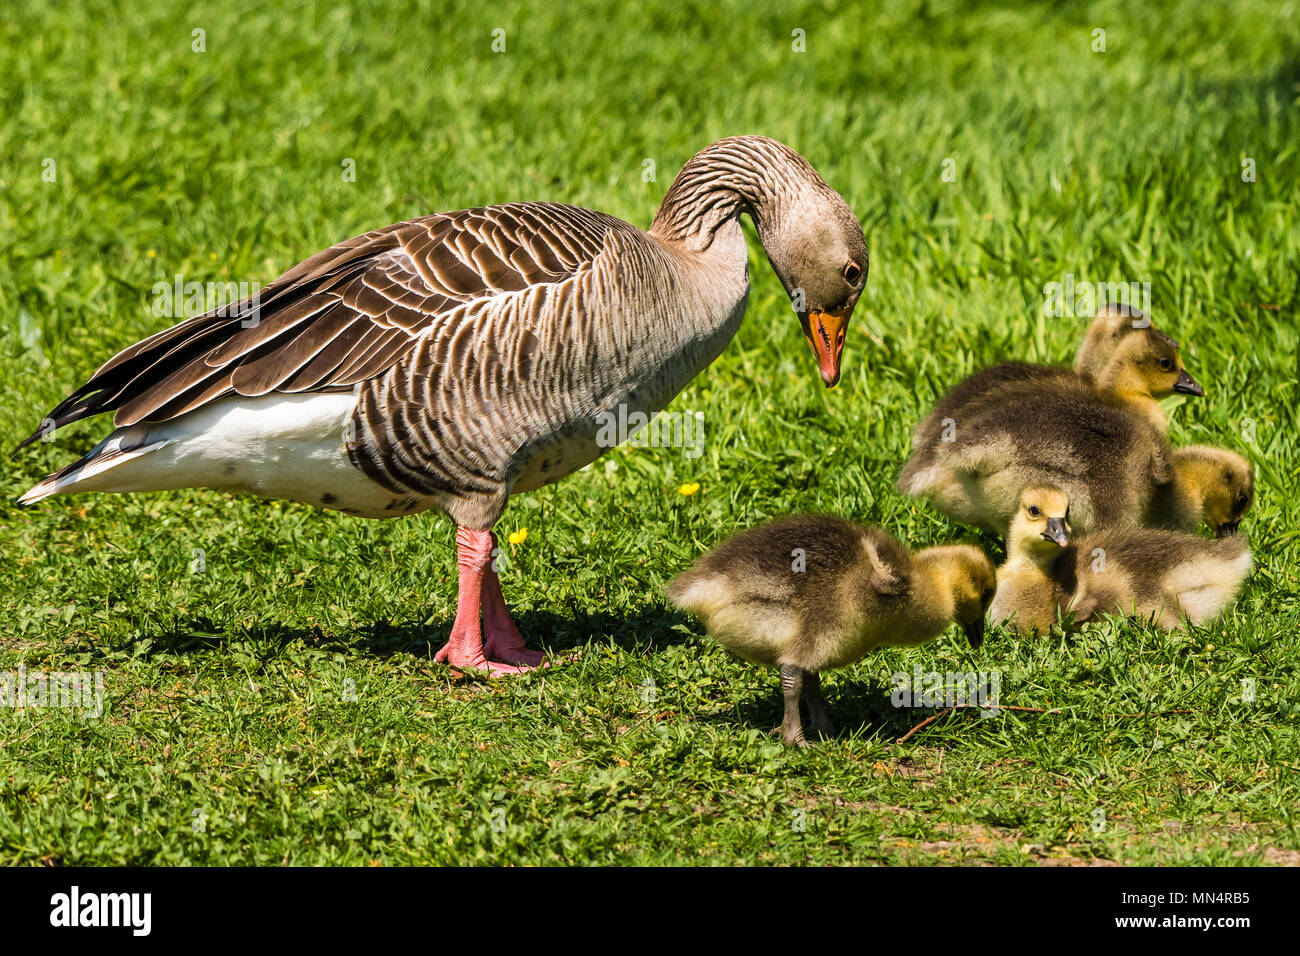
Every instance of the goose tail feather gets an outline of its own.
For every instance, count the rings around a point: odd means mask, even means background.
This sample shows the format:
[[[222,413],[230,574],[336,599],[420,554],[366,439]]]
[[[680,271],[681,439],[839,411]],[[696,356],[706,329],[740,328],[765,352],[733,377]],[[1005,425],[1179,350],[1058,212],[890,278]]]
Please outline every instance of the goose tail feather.
[[[104,481],[94,481],[108,471],[173,443],[170,439],[152,441],[130,441],[130,428],[115,432],[78,460],[45,478],[17,499],[18,505],[29,506],[54,495],[81,491],[104,490]]]

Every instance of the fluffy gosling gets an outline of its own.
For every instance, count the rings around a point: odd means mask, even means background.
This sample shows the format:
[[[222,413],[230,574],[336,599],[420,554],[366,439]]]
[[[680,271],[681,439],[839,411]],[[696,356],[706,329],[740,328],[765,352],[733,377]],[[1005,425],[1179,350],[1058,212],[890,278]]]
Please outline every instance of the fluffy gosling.
[[[1079,530],[1119,524],[1139,524],[1146,514],[1156,489],[1174,480],[1169,445],[1164,436],[1143,417],[1085,387],[1057,387],[1030,382],[1022,386],[1005,387],[966,408],[951,434],[935,444],[932,454],[917,453],[902,472],[898,486],[904,493],[923,498],[951,518],[1006,535],[1023,489],[1032,485],[1057,485],[1069,494]]]
[[[956,427],[962,411],[1002,387],[1035,383],[1041,385],[1092,385],[1129,404],[1167,433],[1168,423],[1157,400],[1177,392],[1203,396],[1203,391],[1182,366],[1178,343],[1159,329],[1139,310],[1114,304],[1105,306],[1091,324],[1077,354],[1074,370],[1058,366],[1012,362],[1002,363],[970,375],[942,397],[931,412],[914,430],[912,472],[922,471],[930,465],[935,443],[943,438],[948,423]],[[906,468],[899,486],[908,481]]]
[[[1165,340],[1175,349],[1180,348],[1179,343],[1153,325],[1148,316],[1139,310],[1122,304],[1108,303],[1100,309],[1091,324],[1077,353],[1074,369],[1079,375],[1098,380],[1113,357],[1122,341],[1133,335],[1155,335]]]
[[[1174,363],[1177,353],[1160,355],[1158,343],[1128,337],[1108,364],[1107,391],[1084,382],[1042,377],[999,385],[944,417],[945,426],[934,434],[933,414],[917,433],[922,441],[933,434],[934,440],[916,449],[899,475],[899,491],[926,500],[951,517],[1004,534],[1021,490],[1030,483],[1063,484],[1075,500],[1082,526],[1142,522],[1156,487],[1173,479],[1164,414],[1155,396],[1188,376],[1179,366],[1167,372],[1163,363]]]
[[[1235,599],[1253,563],[1245,541],[1237,536],[1211,540],[1188,534],[1150,529],[1106,529],[1071,540],[1069,495],[1055,486],[1025,488],[1011,526],[1007,561],[997,573],[997,591],[991,608],[992,620],[1005,622],[1018,633],[1045,632],[1063,615],[1069,614],[1076,625],[1103,614],[1114,613],[1151,619],[1162,629],[1175,630],[1186,620],[1198,626],[1214,619]]]
[[[699,617],[713,638],[745,660],[779,667],[784,700],[783,739],[788,745],[807,745],[799,704],[807,706],[810,731],[832,733],[820,689],[820,671],[850,664],[880,645],[916,645],[939,635],[954,621],[961,625],[973,649],[982,644],[985,613],[995,593],[996,571],[987,556],[976,547],[961,545],[930,548],[912,555],[888,533],[832,516],[790,517],[743,532],[703,556],[668,585],[667,596],[674,605]]]
[[[1210,446],[1187,446],[1172,450],[1171,457],[1173,479],[1157,488],[1149,505],[1145,525],[1193,533],[1204,521],[1219,538],[1236,533],[1241,521],[1253,505],[1255,492],[1252,466],[1243,456],[1229,450]]]

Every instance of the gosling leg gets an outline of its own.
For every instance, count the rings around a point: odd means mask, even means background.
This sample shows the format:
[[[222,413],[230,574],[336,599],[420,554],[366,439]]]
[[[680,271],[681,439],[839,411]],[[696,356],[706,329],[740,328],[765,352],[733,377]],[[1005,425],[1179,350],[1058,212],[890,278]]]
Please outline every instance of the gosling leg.
[[[804,671],[793,665],[782,664],[780,668],[781,682],[784,700],[784,716],[782,726],[782,736],[785,744],[803,747],[807,746],[801,719],[799,706],[803,689]]]
[[[820,674],[814,671],[803,671],[802,699],[808,711],[810,729],[815,733],[828,738],[834,734],[834,728],[826,712],[821,689]]]

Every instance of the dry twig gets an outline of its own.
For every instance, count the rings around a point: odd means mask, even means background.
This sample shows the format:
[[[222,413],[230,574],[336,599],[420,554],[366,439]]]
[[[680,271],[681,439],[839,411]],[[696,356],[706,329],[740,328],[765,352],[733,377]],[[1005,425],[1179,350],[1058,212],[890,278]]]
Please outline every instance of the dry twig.
[[[896,744],[903,744],[918,732],[941,718],[961,709],[969,709],[980,705],[962,704],[946,708],[926,718],[896,740]],[[1193,713],[1196,711],[1185,709],[1177,709],[1169,711],[1113,715],[1119,718],[1132,719],[1147,717],[1158,717]],[[1047,714],[1057,714],[1062,713],[1062,709],[1049,709],[1008,705],[998,705],[998,710],[1005,710],[1030,713]]]

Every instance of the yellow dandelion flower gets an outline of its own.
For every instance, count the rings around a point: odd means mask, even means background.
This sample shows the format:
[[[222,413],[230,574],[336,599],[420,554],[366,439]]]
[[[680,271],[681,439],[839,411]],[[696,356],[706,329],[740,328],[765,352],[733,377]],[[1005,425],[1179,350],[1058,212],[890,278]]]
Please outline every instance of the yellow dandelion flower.
[[[156,253],[154,249],[150,249],[146,251],[146,256],[151,259],[156,257]]]
[[[678,490],[680,495],[689,497],[695,494],[699,491],[701,486],[699,482],[689,482],[681,484]]]
[[[522,528],[517,531],[510,533],[508,537],[509,543],[513,545],[521,545],[527,540],[528,534],[527,528]]]

